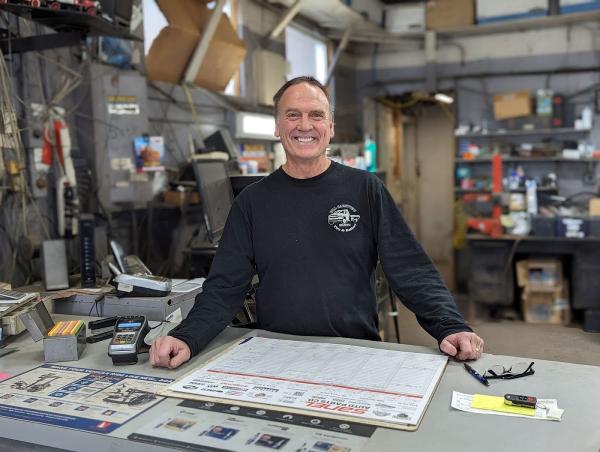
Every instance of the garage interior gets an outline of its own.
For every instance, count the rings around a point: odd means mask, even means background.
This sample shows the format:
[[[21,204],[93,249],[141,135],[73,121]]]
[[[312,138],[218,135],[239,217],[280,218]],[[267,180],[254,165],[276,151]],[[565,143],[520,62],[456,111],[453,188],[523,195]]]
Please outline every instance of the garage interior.
[[[207,277],[214,253],[203,244],[212,235],[194,163],[204,158],[224,159],[234,195],[281,167],[284,149],[273,135],[272,96],[285,81],[300,75],[313,76],[326,86],[335,107],[335,135],[326,153],[333,161],[374,173],[384,182],[411,229],[433,261],[467,321],[486,342],[486,352],[599,366],[600,316],[600,116],[600,2],[591,0],[530,0],[510,3],[487,0],[423,1],[377,0],[219,0],[211,2],[188,0],[60,1],[0,0],[0,208],[0,280],[5,291],[38,292],[52,312],[90,316],[97,302],[87,300],[85,309],[65,305],[75,291],[99,288],[112,278],[109,262],[115,264],[113,241],[121,246],[124,255],[135,255],[156,275],[179,280]],[[437,347],[379,274],[377,289],[381,338],[385,341]],[[13,309],[0,312],[6,344],[26,330]],[[93,241],[91,257],[83,251]]]

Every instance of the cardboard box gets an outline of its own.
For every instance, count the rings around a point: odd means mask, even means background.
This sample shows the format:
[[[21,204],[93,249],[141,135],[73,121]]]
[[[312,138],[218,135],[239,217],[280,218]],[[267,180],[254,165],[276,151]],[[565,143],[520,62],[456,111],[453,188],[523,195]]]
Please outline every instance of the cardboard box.
[[[600,216],[600,198],[594,198],[589,200],[589,215],[592,216]]]
[[[569,324],[571,320],[571,315],[569,299],[568,285],[566,283],[550,291],[537,291],[526,288],[522,294],[522,309],[524,320],[528,323],[545,323],[561,325]]]
[[[153,42],[146,60],[148,75],[151,80],[165,81],[178,84],[182,81],[189,62],[202,36],[203,31],[207,25],[212,13],[202,2],[191,0],[157,0],[157,3],[167,19],[169,25],[164,28]],[[226,86],[239,67],[246,54],[245,46],[238,36],[226,15],[222,15],[203,62],[194,83],[199,86],[218,91],[224,90]]]
[[[182,191],[170,190],[164,192],[164,202],[168,204],[179,206],[186,204],[190,205],[193,204],[200,204],[200,197],[198,191]]]
[[[474,0],[429,0],[426,4],[426,28],[432,30],[440,30],[468,26],[474,24],[475,18],[475,11]]]
[[[554,291],[555,289],[564,285],[564,280],[561,261],[554,259],[529,259],[516,262],[517,283],[519,287],[523,287],[531,291]]]
[[[529,91],[518,91],[506,93],[498,94],[493,97],[494,117],[499,120],[527,116],[532,115],[532,110],[531,97]]]
[[[530,0],[510,1],[486,0],[477,0],[476,4],[477,14],[477,24],[483,24],[501,21],[525,19],[546,16],[548,12],[548,0]]]
[[[406,33],[424,31],[425,27],[425,7],[422,2],[415,3],[409,3],[386,6],[385,9],[385,30],[391,33]]]
[[[285,58],[277,53],[262,49],[256,49],[253,53],[253,60],[256,77],[255,85],[256,89],[256,99],[260,104],[273,106],[273,97],[282,85],[286,83],[288,71],[288,64]]]

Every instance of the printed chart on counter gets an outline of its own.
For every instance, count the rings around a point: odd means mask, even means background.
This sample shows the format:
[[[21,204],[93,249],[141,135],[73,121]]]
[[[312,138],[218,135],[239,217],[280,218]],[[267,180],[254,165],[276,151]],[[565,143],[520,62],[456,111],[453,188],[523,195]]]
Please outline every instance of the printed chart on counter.
[[[358,452],[363,450],[378,427],[352,422],[328,419],[316,415],[307,416],[279,411],[259,409],[205,401],[183,400],[174,409],[170,409],[155,418],[146,420],[128,439],[169,448],[208,452],[209,451],[264,452],[269,449],[285,452]]]
[[[1,382],[0,383],[0,416],[101,433],[109,433],[165,398],[155,394],[174,380],[124,373],[46,364]]]
[[[297,410],[301,412],[317,412],[321,415],[341,419],[346,419],[392,428],[413,430],[417,428],[448,361],[446,356],[338,344],[283,340],[251,336],[167,387],[161,394],[176,397],[203,400],[234,400],[239,404],[249,406],[263,406],[273,409]]]

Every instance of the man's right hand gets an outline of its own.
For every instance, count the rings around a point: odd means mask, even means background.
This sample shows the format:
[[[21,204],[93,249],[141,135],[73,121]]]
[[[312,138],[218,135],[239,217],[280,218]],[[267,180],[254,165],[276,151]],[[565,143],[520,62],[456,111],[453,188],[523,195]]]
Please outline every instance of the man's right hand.
[[[184,341],[170,336],[162,336],[155,339],[149,351],[149,358],[152,366],[163,367],[174,369],[190,359],[191,355],[190,349]]]

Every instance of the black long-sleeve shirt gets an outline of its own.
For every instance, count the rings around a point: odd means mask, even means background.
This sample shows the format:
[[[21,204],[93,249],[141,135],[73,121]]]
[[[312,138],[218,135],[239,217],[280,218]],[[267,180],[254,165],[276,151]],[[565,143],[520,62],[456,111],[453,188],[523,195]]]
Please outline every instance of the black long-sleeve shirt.
[[[383,183],[375,175],[332,162],[324,173],[310,179],[294,179],[280,169],[264,179],[246,188],[235,200],[208,277],[187,318],[169,334],[186,342],[194,356],[231,321],[240,308],[255,272],[259,276],[259,286],[256,293],[257,320],[259,328],[277,332],[301,335],[335,336],[379,340],[375,290],[375,269],[378,257],[391,287],[407,307],[413,311],[422,327],[438,341],[455,332],[470,331],[433,264],[413,235]]]

